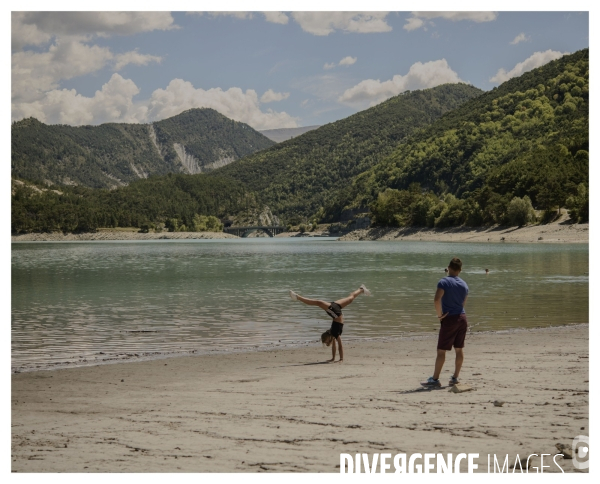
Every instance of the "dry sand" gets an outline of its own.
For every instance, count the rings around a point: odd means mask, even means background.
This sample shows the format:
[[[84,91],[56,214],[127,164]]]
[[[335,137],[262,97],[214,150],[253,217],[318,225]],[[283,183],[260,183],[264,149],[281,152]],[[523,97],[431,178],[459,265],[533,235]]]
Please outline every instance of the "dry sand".
[[[475,333],[468,336],[461,379],[477,390],[454,395],[446,390],[422,390],[418,382],[431,374],[436,344],[435,333],[392,340],[346,342],[344,364],[323,364],[331,349],[318,346],[263,352],[177,358],[12,375],[12,470],[20,472],[125,472],[261,472],[266,471],[339,472],[340,453],[479,453],[479,471],[487,471],[487,453],[512,459],[535,453],[556,454],[556,443],[570,444],[576,435],[589,435],[588,360],[588,324],[565,327],[493,333]],[[445,385],[454,367],[449,354],[441,379]],[[567,473],[574,470],[572,461],[556,458]],[[547,472],[561,472],[546,455]],[[504,407],[494,407],[493,400],[505,400]],[[540,459],[533,457],[531,463],[538,467]]]
[[[342,241],[371,241],[375,240],[457,242],[556,243],[589,243],[589,224],[571,224],[564,214],[560,220],[546,225],[533,225],[520,228],[516,227],[459,227],[443,229],[413,228],[374,228],[357,230],[346,234],[337,240]],[[110,240],[146,240],[169,239],[230,239],[239,237],[221,232],[181,232],[143,233],[122,230],[118,231],[103,230],[96,233],[71,234],[53,233],[35,233],[11,236],[11,242],[38,241],[87,241]],[[303,234],[296,232],[285,232],[277,235],[276,238],[295,237],[320,237],[328,233],[323,229]],[[250,235],[254,237],[268,237],[263,232],[257,232]]]
[[[173,232],[151,233],[143,233],[128,231],[100,231],[95,233],[68,234],[58,233],[33,233],[11,236],[11,242],[40,241],[91,241],[114,240],[147,240],[170,239],[224,239],[239,238],[236,236],[221,232]]]
[[[476,228],[466,227],[450,228],[446,229],[408,228],[401,229],[395,228],[377,228],[357,230],[349,233],[338,240],[345,241],[369,240],[424,241],[447,242],[491,242],[496,243],[500,242],[513,243],[589,243],[589,224],[573,224],[556,222],[551,224],[526,226],[521,228],[515,227],[480,227]]]

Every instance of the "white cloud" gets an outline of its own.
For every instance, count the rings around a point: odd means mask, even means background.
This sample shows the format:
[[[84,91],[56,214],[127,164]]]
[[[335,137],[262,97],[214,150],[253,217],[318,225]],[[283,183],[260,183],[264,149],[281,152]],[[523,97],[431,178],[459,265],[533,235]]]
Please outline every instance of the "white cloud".
[[[147,107],[134,105],[133,97],[138,94],[139,90],[133,81],[122,78],[119,74],[113,74],[110,80],[102,86],[101,90],[96,92],[93,97],[86,97],[76,93],[75,89],[53,90],[45,93],[43,98],[30,103],[17,103],[12,105],[12,119],[16,120],[32,116],[43,122],[51,124],[68,124],[72,125],[99,124],[105,122],[138,122],[146,116]]]
[[[42,92],[58,88],[58,82],[63,79],[69,79],[94,72],[103,67],[112,59],[113,55],[108,48],[96,46],[89,46],[75,41],[59,42],[49,47],[49,51],[40,53],[31,51],[17,52],[11,56],[12,94],[13,100],[23,101],[36,99]]]
[[[355,62],[356,64],[357,58],[355,57],[348,56],[339,61],[341,62],[337,65],[344,66],[349,66],[354,64]]]
[[[568,54],[568,52],[562,53],[558,51],[549,50],[542,52],[536,52],[522,62],[516,64],[515,67],[507,72],[504,68],[499,69],[495,76],[491,77],[489,82],[502,83],[514,77],[522,75],[524,73],[541,66],[564,55]]]
[[[412,17],[407,18],[403,29],[410,31],[415,30],[422,27],[425,28],[426,22],[436,18],[441,18],[452,21],[458,21],[465,20],[477,22],[476,23],[494,21],[497,17],[497,12],[412,12]]]
[[[324,64],[323,69],[328,70],[335,68],[337,66],[350,66],[356,63],[358,57],[354,57],[348,56],[339,61],[337,64],[335,62],[331,63],[328,63]]]
[[[188,15],[196,15],[201,16],[206,14],[213,17],[222,16],[227,16],[236,18],[242,20],[248,20],[253,19],[256,12],[242,11],[220,11],[206,12],[196,11],[194,12],[187,12]],[[285,13],[277,11],[264,11],[262,12],[267,22],[281,24],[287,24],[289,21],[289,17]]]
[[[199,88],[195,89],[191,83],[178,79],[173,79],[165,89],[158,89],[153,92],[148,103],[148,121],[162,119],[175,115],[187,109],[198,107],[209,107],[234,120],[244,122],[256,129],[265,129],[297,127],[297,120],[284,112],[276,112],[270,109],[265,112],[260,110],[258,97],[255,91],[251,89],[244,91],[236,87],[223,91],[220,87],[206,90]]]
[[[170,13],[166,12],[13,12],[11,16],[11,28],[13,53],[11,57],[12,102],[19,105],[47,98],[46,94],[51,91],[62,92],[58,90],[60,81],[94,73],[108,65],[118,71],[128,64],[145,65],[151,62],[161,62],[161,57],[140,53],[136,50],[128,52],[114,53],[107,47],[101,47],[90,43],[93,37],[106,37],[112,35],[128,35],[156,30],[166,30],[177,28]],[[22,50],[26,46],[39,46],[34,50]]]
[[[523,33],[521,33],[515,37],[510,43],[511,45],[515,45],[521,42],[528,41],[530,40],[530,37],[528,37]]]
[[[388,32],[392,30],[391,26],[387,24],[386,19],[388,12],[293,12],[292,17],[301,27],[305,31],[314,35],[325,36],[336,31],[340,31],[350,33],[367,33]]]
[[[246,123],[256,129],[265,129],[298,127],[297,119],[284,112],[277,112],[270,109],[261,112],[258,96],[255,91],[250,89],[244,92],[239,88],[231,88],[225,91],[219,88],[205,90],[200,88],[196,89],[191,83],[178,79],[173,79],[165,89],[156,89],[147,100],[134,101],[134,97],[139,93],[139,89],[132,80],[126,79],[115,73],[105,85],[91,97],[82,96],[73,89],[53,90],[44,93],[42,97],[30,102],[12,102],[12,121],[32,116],[46,123],[53,124],[57,123],[75,125],[114,122],[141,123],[159,120],[176,115],[188,109],[205,107],[212,108],[232,119]]]
[[[287,24],[289,20],[288,16],[282,12],[272,11],[268,11],[270,12],[265,11],[263,13],[265,17],[266,21],[273,23],[282,24]]]
[[[66,80],[98,71],[110,63],[114,61],[114,69],[119,70],[128,64],[145,65],[151,62],[161,62],[161,58],[156,56],[140,54],[136,50],[115,55],[108,48],[95,45],[88,45],[75,40],[58,40],[50,46],[46,52],[23,51],[14,53],[11,57],[12,98],[14,102],[25,102],[40,98],[44,92],[57,89],[61,80]]]
[[[415,17],[410,17],[406,19],[406,23],[403,27],[404,30],[410,31],[415,30],[422,27],[424,25],[424,21],[422,19]]]
[[[13,50],[18,50],[27,45],[40,45],[49,41],[55,36],[63,37],[72,36],[86,37],[93,36],[126,35],[157,30],[169,30],[179,27],[174,24],[174,20],[169,12],[13,12],[11,18],[11,26],[12,46]]]
[[[407,90],[428,88],[447,83],[457,83],[462,82],[457,73],[452,70],[445,59],[423,63],[419,62],[412,65],[406,75],[396,75],[390,80],[382,82],[378,80],[369,79],[363,81],[351,88],[346,90],[338,99],[340,103],[362,106],[372,106]]]
[[[252,12],[240,11],[214,11],[212,12],[193,12],[199,15],[203,15],[205,13],[213,17],[222,16],[228,16],[243,20],[250,19],[254,18]]]
[[[264,103],[277,102],[286,99],[290,96],[290,93],[281,93],[275,92],[271,89],[267,90],[261,97],[259,102]]]
[[[160,63],[162,60],[162,58],[158,56],[139,54],[136,48],[136,50],[116,55],[115,58],[115,68],[117,71],[129,64],[140,65],[147,65],[152,62]]]

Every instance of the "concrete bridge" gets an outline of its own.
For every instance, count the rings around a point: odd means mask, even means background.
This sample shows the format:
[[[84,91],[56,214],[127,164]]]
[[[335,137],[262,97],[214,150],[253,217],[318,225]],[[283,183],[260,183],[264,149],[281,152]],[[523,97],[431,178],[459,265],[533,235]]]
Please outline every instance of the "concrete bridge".
[[[247,227],[225,227],[223,230],[224,233],[228,233],[240,237],[247,237],[251,233],[255,231],[262,231],[268,235],[269,237],[273,237],[278,234],[285,232],[285,227],[281,226],[249,226]]]

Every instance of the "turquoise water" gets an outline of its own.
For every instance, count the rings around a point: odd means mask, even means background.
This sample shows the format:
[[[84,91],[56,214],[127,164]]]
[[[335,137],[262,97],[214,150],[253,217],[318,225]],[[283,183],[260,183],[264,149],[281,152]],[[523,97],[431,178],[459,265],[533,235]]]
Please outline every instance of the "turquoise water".
[[[586,244],[561,245],[406,242],[339,242],[329,239],[260,238],[235,240],[178,240],[54,243],[12,243],[12,365],[14,370],[38,369],[176,354],[261,348],[316,341],[331,322],[324,311],[289,300],[288,288],[305,296],[330,300],[341,298],[363,283],[374,293],[372,298],[361,296],[345,310],[344,339],[401,335],[413,331],[432,331],[438,327],[432,301],[436,285],[453,255],[464,260],[463,278],[471,288],[466,311],[473,330],[492,330],[588,322],[588,248]]]

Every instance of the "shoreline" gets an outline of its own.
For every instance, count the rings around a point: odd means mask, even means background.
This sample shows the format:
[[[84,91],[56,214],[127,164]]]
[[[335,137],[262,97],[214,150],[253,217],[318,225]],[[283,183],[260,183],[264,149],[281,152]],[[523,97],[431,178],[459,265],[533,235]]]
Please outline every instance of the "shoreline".
[[[401,241],[446,242],[505,243],[580,243],[589,244],[589,224],[574,224],[566,223],[564,219],[544,225],[531,225],[519,228],[502,226],[482,227],[454,227],[441,229],[413,227],[404,228],[390,227],[379,227],[357,230],[341,235],[329,235],[339,241]],[[11,236],[11,242],[37,242],[137,240],[182,240],[205,239],[240,239],[240,237],[221,232],[178,232],[142,233],[131,231],[118,231],[102,230],[94,233],[69,234],[57,233],[31,233]],[[278,238],[318,239],[324,236],[322,230],[302,236],[299,232],[287,232],[274,236]]]
[[[35,242],[74,241],[135,240],[162,240],[207,239],[238,239],[239,237],[229,234],[221,232],[172,232],[150,233],[144,233],[124,231],[101,231],[93,233],[70,234],[56,233],[32,233],[17,235],[11,235],[11,242]]]
[[[546,225],[532,225],[519,228],[502,226],[482,227],[458,227],[439,229],[410,227],[406,228],[388,227],[375,228],[355,230],[339,238],[338,241],[412,241],[435,242],[461,242],[494,243],[580,243],[589,244],[589,224],[573,224],[561,222],[554,222]]]
[[[261,345],[235,346],[230,349],[216,348],[204,348],[200,350],[185,350],[160,353],[156,352],[147,352],[106,354],[100,359],[89,361],[90,356],[83,357],[77,361],[62,361],[43,365],[24,367],[11,366],[11,375],[27,373],[54,371],[119,364],[149,362],[159,360],[169,360],[175,358],[184,358],[200,356],[205,357],[216,357],[226,355],[243,354],[270,351],[287,351],[305,348],[317,348],[322,346],[320,340],[307,340],[305,341],[293,341],[289,343],[276,343],[272,342]],[[355,337],[345,338],[345,344],[358,344],[384,342],[394,342],[417,341],[437,338],[438,333],[436,329],[431,331],[421,331],[409,332],[394,336]],[[555,329],[589,327],[589,323],[573,323],[555,326],[518,327],[495,330],[472,330],[472,326],[469,327],[468,335],[480,335],[511,334],[550,331]]]
[[[325,364],[331,349],[318,347],[178,358],[11,375],[12,472],[339,472],[340,453],[454,453],[480,453],[478,472],[487,472],[487,454],[509,455],[511,465],[516,455],[557,454],[556,443],[569,444],[575,435],[589,435],[589,324],[492,333],[476,332],[467,336],[461,381],[475,390],[464,393],[422,389],[418,383],[430,375],[435,357],[435,334],[411,340],[350,341],[344,344],[345,363]],[[448,357],[441,378],[444,386],[453,369],[453,358]],[[576,472],[571,461],[558,456],[555,461],[567,472]],[[561,473],[549,456],[545,472]],[[493,406],[493,400],[504,400],[503,407]],[[532,457],[531,465],[540,466],[539,457]]]

